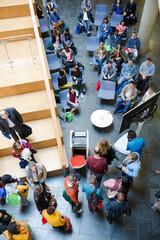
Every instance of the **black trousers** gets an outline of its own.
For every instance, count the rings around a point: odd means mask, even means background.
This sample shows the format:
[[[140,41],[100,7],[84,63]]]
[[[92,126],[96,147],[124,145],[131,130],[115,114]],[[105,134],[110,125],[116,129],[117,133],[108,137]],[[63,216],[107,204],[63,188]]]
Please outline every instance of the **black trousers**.
[[[15,141],[19,140],[19,137],[20,136],[21,139],[25,138],[24,137],[22,130],[22,126],[21,125],[17,125],[11,128],[10,129],[10,133],[12,137]],[[20,135],[18,136],[17,133]]]
[[[73,62],[66,61],[64,64],[66,68],[66,71],[69,72],[69,68],[74,68],[76,66],[76,62],[73,61]]]
[[[145,88],[147,82],[148,84],[149,79],[150,81],[150,76],[148,77],[145,78],[147,79],[143,79],[141,74],[139,72],[139,74],[136,81],[137,83],[137,89],[141,91],[143,91]]]

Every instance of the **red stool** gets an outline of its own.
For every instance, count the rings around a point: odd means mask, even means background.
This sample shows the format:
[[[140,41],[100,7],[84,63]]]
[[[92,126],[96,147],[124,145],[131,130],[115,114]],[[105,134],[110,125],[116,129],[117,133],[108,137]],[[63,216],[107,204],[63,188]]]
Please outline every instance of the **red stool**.
[[[72,157],[70,161],[72,168],[79,169],[85,166],[86,164],[85,159],[82,155],[78,155],[73,157]]]

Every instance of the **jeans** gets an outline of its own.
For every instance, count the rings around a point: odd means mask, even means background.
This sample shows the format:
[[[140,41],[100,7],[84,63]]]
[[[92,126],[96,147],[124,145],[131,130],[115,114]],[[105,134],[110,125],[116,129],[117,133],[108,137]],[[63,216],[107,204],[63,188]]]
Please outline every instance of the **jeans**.
[[[120,75],[120,78],[118,82],[118,89],[124,82],[131,83],[129,82],[134,81],[134,79],[132,78],[128,79],[122,76],[122,78]]]
[[[104,32],[100,32],[99,35],[99,42],[103,42],[104,43],[106,39],[109,34],[109,32],[105,33]]]
[[[98,72],[100,72],[102,68],[103,62],[105,61],[105,57],[104,59],[97,58],[96,56],[96,61],[98,64]]]
[[[116,102],[116,107],[115,105],[116,109],[120,109],[119,108],[123,102],[126,104],[125,105],[124,112],[127,112],[130,106],[131,102],[130,100],[128,101],[124,101],[126,102],[123,101],[122,97],[119,97]]]
[[[90,29],[90,24],[89,20],[85,20],[84,19],[83,24],[85,28],[86,33],[88,33]]]
[[[131,55],[133,59],[133,61],[135,61],[138,55],[138,50],[137,49],[133,49],[135,50]],[[127,57],[128,59],[130,54],[129,52],[125,50]],[[128,49],[130,49],[129,47]]]
[[[82,79],[78,79],[77,82],[78,80],[77,88],[77,92],[78,90],[79,94],[82,92],[82,85],[81,87],[82,83]]]

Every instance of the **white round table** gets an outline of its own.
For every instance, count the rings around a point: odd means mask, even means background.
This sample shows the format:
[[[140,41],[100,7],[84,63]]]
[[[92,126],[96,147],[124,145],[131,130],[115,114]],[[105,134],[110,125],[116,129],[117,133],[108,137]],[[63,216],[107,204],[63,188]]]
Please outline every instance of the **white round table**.
[[[103,128],[107,127],[111,125],[113,121],[113,117],[111,113],[109,112],[111,111],[103,110],[99,109],[101,110],[97,110],[92,113],[90,118],[92,123],[93,123],[93,125],[97,126],[95,127]]]

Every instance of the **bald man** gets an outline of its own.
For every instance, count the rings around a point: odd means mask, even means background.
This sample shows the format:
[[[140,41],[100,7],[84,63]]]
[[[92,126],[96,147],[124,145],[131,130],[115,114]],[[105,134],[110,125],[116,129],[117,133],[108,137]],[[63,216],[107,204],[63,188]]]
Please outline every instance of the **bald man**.
[[[108,171],[108,167],[107,160],[105,158],[101,157],[100,156],[100,151],[99,147],[96,146],[94,149],[94,155],[90,155],[87,159],[86,167],[90,170],[90,175],[92,175],[92,174],[96,176],[97,180],[97,182],[95,186],[98,188],[99,186],[100,188],[101,181],[104,173]]]
[[[25,139],[25,134],[22,126],[23,122],[23,120],[20,114],[16,109],[11,107],[12,108],[7,108],[3,110],[0,111],[0,129],[5,136],[6,132],[8,134],[10,134],[15,141],[19,140],[19,136],[21,139]],[[18,136],[17,134],[18,132]]]
[[[106,218],[110,225],[113,221],[117,222],[120,218],[122,216],[129,216],[131,215],[131,211],[129,202],[125,200],[125,196],[124,194],[120,192],[119,194],[118,192],[117,199],[112,201],[107,204],[106,205],[106,210],[107,210],[105,214]]]

